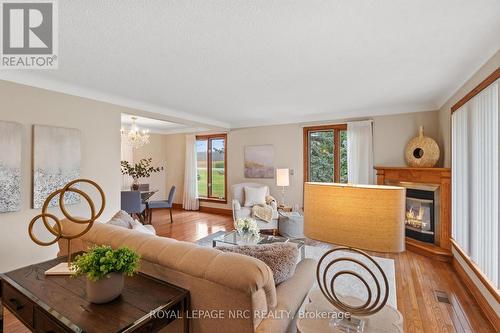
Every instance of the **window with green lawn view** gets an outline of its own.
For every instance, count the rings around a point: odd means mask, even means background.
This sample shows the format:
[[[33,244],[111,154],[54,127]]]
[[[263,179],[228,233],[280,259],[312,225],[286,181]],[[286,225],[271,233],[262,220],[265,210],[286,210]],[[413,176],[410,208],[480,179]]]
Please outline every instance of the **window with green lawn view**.
[[[196,148],[197,152],[197,175],[198,197],[203,198],[221,200],[225,200],[226,196],[226,179],[225,175],[226,171],[226,134],[218,134],[220,135],[197,136]]]
[[[333,125],[329,126],[324,126],[308,127],[304,128],[304,157],[306,161],[306,170],[305,177],[306,181],[315,182],[328,182],[347,183],[347,134],[346,125]]]

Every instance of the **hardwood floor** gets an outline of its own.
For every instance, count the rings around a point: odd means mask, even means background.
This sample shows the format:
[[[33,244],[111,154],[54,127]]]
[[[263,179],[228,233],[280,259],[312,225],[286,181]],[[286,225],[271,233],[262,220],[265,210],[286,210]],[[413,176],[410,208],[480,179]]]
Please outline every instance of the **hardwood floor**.
[[[405,332],[495,332],[483,315],[475,301],[455,273],[450,264],[430,259],[409,251],[399,254],[391,254],[371,253],[374,255],[394,259],[396,272],[397,298],[398,308],[404,316]],[[228,216],[204,213],[175,210],[173,215],[174,223],[170,225],[168,210],[156,210],[152,222],[159,235],[192,242],[218,231],[232,229],[232,218]],[[4,323],[5,333],[20,333],[29,332],[11,314],[6,311],[6,319]],[[435,291],[443,292],[449,298],[449,303],[438,302]],[[323,243],[322,246],[331,246]]]
[[[233,226],[232,217],[228,216],[193,211],[173,210],[173,217],[174,223],[170,223],[168,210],[155,210],[153,216],[152,223],[158,235],[185,241],[194,242],[215,232],[220,231],[232,230]]]
[[[4,332],[7,333],[29,333],[30,331],[20,322],[15,318],[13,314],[4,308]]]

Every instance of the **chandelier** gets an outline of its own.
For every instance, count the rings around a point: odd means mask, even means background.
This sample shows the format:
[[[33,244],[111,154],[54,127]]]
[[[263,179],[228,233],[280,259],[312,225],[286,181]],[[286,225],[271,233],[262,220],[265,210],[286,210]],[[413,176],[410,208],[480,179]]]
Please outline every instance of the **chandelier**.
[[[129,130],[121,129],[121,134],[122,140],[125,140],[127,144],[133,148],[133,149],[137,149],[149,143],[149,130],[139,130],[139,129],[136,123],[137,117],[132,117],[132,124]]]

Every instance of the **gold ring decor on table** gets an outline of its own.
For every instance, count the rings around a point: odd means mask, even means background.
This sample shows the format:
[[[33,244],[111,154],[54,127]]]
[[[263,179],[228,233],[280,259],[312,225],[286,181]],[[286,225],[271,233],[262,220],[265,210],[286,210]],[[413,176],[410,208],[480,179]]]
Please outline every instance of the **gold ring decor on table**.
[[[322,256],[318,263],[316,274],[319,287],[326,299],[337,309],[355,316],[368,316],[376,313],[383,309],[388,300],[389,292],[389,287],[388,280],[384,272],[378,263],[369,255],[363,251],[350,247],[339,247],[328,251]],[[340,299],[335,290],[335,280],[342,276],[351,276],[359,280],[363,284],[367,291],[368,296],[366,301],[360,305],[347,304]],[[354,317],[347,317],[349,318],[334,319],[330,325],[337,326],[342,330],[348,330],[352,332],[363,332],[364,323],[362,319]],[[337,264],[346,262],[351,263],[360,267],[369,275],[375,284],[375,290],[372,289],[364,277],[357,272],[351,269],[343,269],[335,270]],[[339,251],[345,251],[359,254],[376,267],[376,271],[369,268],[367,264],[355,258],[343,256],[334,258],[330,261],[325,260],[329,255]],[[327,276],[330,270],[334,273],[329,282]],[[378,276],[382,276],[383,289],[383,293]]]
[[[28,230],[30,238],[37,244],[41,246],[49,246],[54,244],[61,239],[66,239],[68,248],[68,259],[67,263],[62,263],[46,271],[45,275],[69,275],[73,273],[70,268],[71,258],[71,240],[81,237],[91,229],[94,223],[101,215],[105,207],[106,200],[104,192],[100,186],[94,181],[87,179],[77,179],[68,183],[62,188],[55,191],[47,197],[42,207],[42,212],[34,217],[29,224]],[[70,215],[65,206],[64,201],[65,192],[71,192],[76,193],[85,199],[90,209],[90,217],[86,219],[77,218]],[[66,234],[59,218],[53,214],[47,212],[50,202],[57,196],[59,196],[58,201],[61,212],[68,221],[86,226],[82,231],[75,234]],[[96,208],[90,196],[85,192],[74,186],[79,183],[86,183],[95,187],[100,194],[101,198],[101,206],[96,212]],[[41,220],[46,229],[54,236],[54,239],[49,241],[42,241],[35,236],[33,229],[37,221]]]

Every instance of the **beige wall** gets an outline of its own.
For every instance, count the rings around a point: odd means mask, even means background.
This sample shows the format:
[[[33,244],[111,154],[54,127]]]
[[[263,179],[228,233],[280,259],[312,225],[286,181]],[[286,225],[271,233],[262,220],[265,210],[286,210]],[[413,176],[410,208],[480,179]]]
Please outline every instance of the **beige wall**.
[[[107,196],[107,205],[102,219],[107,219],[119,209],[119,196],[121,177],[119,171],[120,149],[120,114],[124,109],[109,104],[26,86],[0,81],[0,120],[17,122],[23,124],[22,153],[22,209],[18,212],[0,214],[0,273],[22,266],[52,258],[56,255],[57,246],[41,247],[32,242],[29,237],[27,230],[29,222],[40,211],[31,209],[31,184],[32,124],[39,124],[81,129],[81,149],[82,153],[81,168],[81,176],[95,180],[101,185]],[[83,204],[68,207],[73,213],[86,216],[87,209]],[[49,239],[48,233],[42,228],[37,229],[42,237]],[[100,200],[94,196],[96,205]]]
[[[159,191],[152,196],[152,200],[160,200],[165,198],[167,177],[166,176],[167,172],[166,153],[166,145],[167,139],[165,135],[151,134],[150,137],[150,143],[138,149],[133,150],[133,162],[137,163],[144,158],[152,158],[152,167],[164,167],[164,170],[153,174],[148,178],[141,178],[139,183],[146,183],[150,184],[150,189],[158,190]]]
[[[275,149],[275,166],[279,168],[283,167],[293,169],[293,174],[290,178],[290,185],[286,190],[286,203],[291,204],[302,204],[303,184],[303,127],[299,124],[268,126],[230,130],[228,134],[228,159],[227,163],[228,173],[228,205],[214,203],[202,202],[201,205],[222,208],[231,208],[231,196],[230,185],[245,182],[256,182],[266,184],[270,187],[271,192],[279,201],[281,197],[281,189],[275,186],[275,179],[244,179],[244,149],[245,145],[273,144]],[[438,139],[438,112],[432,111],[374,117],[374,165],[404,166],[404,148],[408,140],[417,135],[419,125],[424,126],[426,135]],[[170,180],[168,184],[176,182],[182,184],[184,176],[184,163],[185,137],[182,133],[175,135],[167,135],[162,149],[166,150],[171,159],[167,164],[167,175]],[[179,191],[176,202],[182,203],[182,191]],[[156,148],[150,148],[156,151]]]
[[[169,135],[167,140],[166,151],[167,156],[166,160],[167,174],[167,185],[169,190],[172,185],[176,185],[176,193],[174,199],[174,203],[182,203],[184,176],[185,154],[185,134],[176,134],[174,135]]]
[[[292,125],[270,126],[231,130],[228,134],[228,195],[231,200],[230,185],[245,182],[253,182],[265,184],[269,186],[271,194],[279,201],[281,201],[281,189],[275,185],[276,179],[248,179],[244,177],[244,147],[248,145],[257,145],[270,144],[274,145],[274,164],[276,168],[289,168],[294,173],[290,177],[290,186],[286,188],[286,197],[285,201],[289,204],[302,204],[303,172],[303,147],[302,149],[303,133],[302,128],[297,124]],[[231,204],[229,200],[227,207],[231,208]]]
[[[148,179],[141,179],[140,183],[149,183],[151,189],[156,189],[159,191],[151,198],[154,200],[162,200],[166,199],[170,190],[171,186],[176,185],[176,193],[174,199],[174,203],[182,203],[182,199],[184,175],[185,145],[185,134],[179,134],[168,135],[160,134],[151,134],[150,139],[150,143],[140,148],[133,151],[133,159],[136,163],[143,158],[153,158],[152,164],[154,167],[159,166],[163,166],[164,170],[154,174]]]
[[[418,135],[418,130],[420,126],[424,126],[424,134],[438,141],[439,135],[438,116],[438,112],[434,111],[420,112],[395,115],[381,116],[373,117],[374,166],[406,166],[404,155],[405,147],[408,141],[412,138]]]
[[[439,112],[440,142],[444,148],[443,163],[445,167],[451,167],[451,131],[450,127],[451,121],[451,107],[468,93],[493,72],[500,67],[500,51],[496,51],[498,52],[491,58],[475,73],[453,94],[440,109]]]

